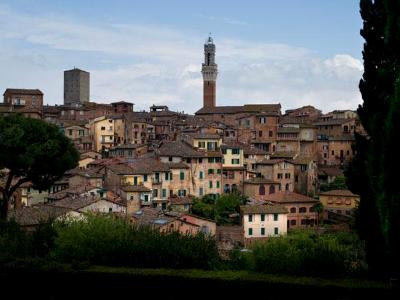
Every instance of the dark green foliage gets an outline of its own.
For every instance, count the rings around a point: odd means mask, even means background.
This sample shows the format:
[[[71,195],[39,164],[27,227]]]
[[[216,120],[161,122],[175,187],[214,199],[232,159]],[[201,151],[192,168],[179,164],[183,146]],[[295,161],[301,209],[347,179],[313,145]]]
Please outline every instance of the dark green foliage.
[[[73,168],[77,165],[79,158],[79,154],[69,139],[60,132],[56,126],[47,123],[41,120],[26,118],[18,114],[14,114],[6,116],[0,116],[0,169],[7,168],[9,172],[0,190],[2,194],[0,202],[0,207],[1,217],[5,220],[7,213],[8,203],[12,195],[19,186],[25,182],[31,181],[36,189],[43,190],[47,189],[69,169]],[[17,183],[11,184],[14,178],[18,179]]]
[[[400,244],[399,240],[400,232],[400,194],[397,184],[397,175],[400,165],[400,159],[397,153],[400,145],[399,137],[400,127],[400,88],[399,84],[400,74],[400,5],[398,1],[392,0],[361,0],[360,5],[364,24],[361,34],[365,40],[363,55],[364,59],[364,74],[359,86],[364,101],[358,110],[361,122],[369,137],[356,135],[355,156],[346,173],[349,188],[354,192],[360,194],[361,198],[356,222],[361,238],[366,241],[367,257],[371,268],[374,272],[385,273],[400,272]]]
[[[56,232],[52,224],[40,224],[38,228],[35,232],[27,232],[18,225],[14,220],[6,221],[0,220],[0,264],[10,260],[14,260],[19,258],[23,258],[32,257],[30,258],[39,257],[44,258],[48,256],[49,252],[54,246],[54,241],[56,237]]]
[[[229,194],[224,194],[216,200],[215,200],[209,195],[204,196],[202,199],[195,199],[192,206],[192,213],[199,216],[211,219],[216,221],[218,225],[225,224],[229,224],[238,223],[240,219],[229,217],[233,214],[238,214],[240,209],[240,205],[244,205],[247,201],[246,197],[238,193],[231,193]]]
[[[233,258],[232,264],[255,271],[274,274],[278,273],[283,274],[320,276],[325,277],[337,277],[355,274],[365,271],[363,245],[354,234],[345,233],[341,234],[330,234],[318,235],[314,233],[305,231],[298,231],[282,237],[272,238],[267,241],[258,242],[251,248],[253,252],[243,253],[237,252]]]
[[[329,184],[323,185],[321,185],[320,190],[324,192],[325,191],[335,190],[348,189],[346,182],[346,178],[343,176],[337,176],[333,182]]]
[[[57,225],[58,236],[55,242],[55,247],[51,255],[54,260],[66,262],[87,262],[91,264],[153,268],[197,268],[206,269],[215,267],[218,263],[219,259],[215,241],[212,237],[205,236],[201,234],[194,236],[182,235],[177,232],[161,233],[146,227],[134,227],[125,221],[109,216],[100,216],[88,215],[86,220]]]

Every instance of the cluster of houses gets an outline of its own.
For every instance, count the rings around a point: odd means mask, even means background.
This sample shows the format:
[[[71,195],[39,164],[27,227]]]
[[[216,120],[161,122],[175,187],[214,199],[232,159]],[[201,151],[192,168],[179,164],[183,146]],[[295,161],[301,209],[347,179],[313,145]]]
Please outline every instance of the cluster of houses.
[[[211,51],[212,56],[207,56],[203,65],[204,89],[203,107],[193,115],[169,110],[167,106],[151,106],[149,111],[135,111],[133,103],[122,101],[104,104],[87,101],[80,103],[57,105],[43,105],[43,94],[40,90],[8,89],[4,92],[4,103],[0,105],[0,114],[21,113],[31,118],[39,118],[57,126],[74,144],[80,153],[79,167],[69,171],[47,191],[37,191],[30,183],[26,183],[15,193],[10,216],[28,228],[34,228],[43,218],[82,217],[88,211],[117,214],[135,224],[148,224],[163,231],[177,230],[185,234],[204,232],[214,235],[222,244],[234,240],[247,244],[255,240],[281,235],[294,228],[317,226],[321,221],[344,222],[349,219],[360,198],[347,190],[321,191],[339,176],[343,176],[343,169],[355,154],[351,146],[356,132],[365,134],[355,111],[347,110],[337,110],[324,114],[313,106],[306,106],[282,112],[280,104],[248,104],[241,106],[215,106],[215,97],[214,56],[212,40],[205,45],[205,51]],[[208,194],[217,201],[220,196],[229,193],[241,193],[249,199],[249,203],[240,208],[241,225],[237,227],[216,226],[215,222],[192,214],[191,208],[194,197],[200,198]],[[323,213],[318,208],[320,203],[323,208]]]

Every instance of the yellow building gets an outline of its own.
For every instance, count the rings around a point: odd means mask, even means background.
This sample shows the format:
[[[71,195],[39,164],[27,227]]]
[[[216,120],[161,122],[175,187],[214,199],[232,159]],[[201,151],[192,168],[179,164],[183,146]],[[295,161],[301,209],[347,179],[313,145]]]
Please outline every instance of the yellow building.
[[[339,214],[351,215],[352,210],[358,206],[360,197],[348,190],[333,190],[331,191],[323,192],[319,194],[320,201],[323,205],[325,210],[332,211]]]
[[[100,152],[104,150],[108,149],[115,145],[123,144],[125,139],[125,123],[123,118],[115,117],[109,117],[103,116],[93,120],[90,125],[90,131],[94,141],[95,151]]]

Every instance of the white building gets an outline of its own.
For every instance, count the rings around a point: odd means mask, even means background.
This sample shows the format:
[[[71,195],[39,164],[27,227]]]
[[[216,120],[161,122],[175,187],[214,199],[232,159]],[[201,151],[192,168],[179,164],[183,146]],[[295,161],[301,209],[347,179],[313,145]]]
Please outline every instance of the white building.
[[[263,204],[259,205],[249,205],[241,206],[241,212],[245,244],[249,244],[255,240],[262,239],[275,236],[284,235],[287,233],[287,208],[281,205],[269,204]]]

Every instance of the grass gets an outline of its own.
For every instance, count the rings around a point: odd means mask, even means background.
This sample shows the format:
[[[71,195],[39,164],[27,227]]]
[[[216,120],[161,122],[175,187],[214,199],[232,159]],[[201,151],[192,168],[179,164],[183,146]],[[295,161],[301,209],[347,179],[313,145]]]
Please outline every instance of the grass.
[[[329,288],[352,289],[387,289],[388,285],[384,282],[349,278],[333,279],[328,279],[313,277],[299,277],[283,275],[268,274],[243,271],[232,271],[228,270],[218,271],[210,271],[195,269],[174,270],[172,269],[142,269],[118,267],[93,266],[81,271],[84,272],[102,274],[114,274],[138,277],[172,277],[178,279],[201,279],[223,281],[238,281],[246,283],[264,283],[295,286],[306,286],[322,288],[331,287]]]

